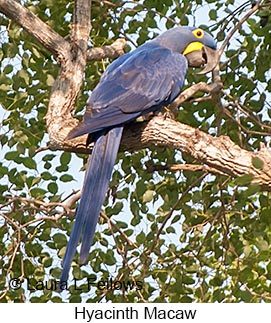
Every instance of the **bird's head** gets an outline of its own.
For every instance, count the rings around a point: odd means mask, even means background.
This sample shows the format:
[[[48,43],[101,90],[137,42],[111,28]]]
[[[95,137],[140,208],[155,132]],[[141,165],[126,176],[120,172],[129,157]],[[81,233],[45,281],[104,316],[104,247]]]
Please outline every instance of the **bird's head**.
[[[156,40],[159,44],[172,50],[178,52],[182,54],[187,58],[189,66],[195,67],[199,67],[205,64],[205,68],[199,73],[203,74],[208,72],[214,69],[218,62],[217,58],[216,43],[214,39],[210,34],[203,30],[195,27],[181,26],[169,30],[157,37]]]

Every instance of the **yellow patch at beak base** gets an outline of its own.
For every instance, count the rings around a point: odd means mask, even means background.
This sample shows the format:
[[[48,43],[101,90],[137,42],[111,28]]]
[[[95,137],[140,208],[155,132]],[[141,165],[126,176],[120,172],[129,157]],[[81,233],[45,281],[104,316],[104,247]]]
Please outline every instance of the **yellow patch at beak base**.
[[[202,43],[198,42],[193,42],[189,44],[185,49],[183,53],[183,55],[186,55],[194,51],[200,50],[202,49],[204,45]]]

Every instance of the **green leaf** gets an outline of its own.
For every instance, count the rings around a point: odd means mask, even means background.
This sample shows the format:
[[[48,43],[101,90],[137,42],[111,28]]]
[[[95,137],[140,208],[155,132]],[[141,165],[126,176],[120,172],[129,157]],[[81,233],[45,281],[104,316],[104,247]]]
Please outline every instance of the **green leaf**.
[[[25,157],[27,158],[23,158],[22,161],[22,162],[24,165],[25,166],[30,169],[37,169],[37,165],[34,159],[33,159],[29,157]]]
[[[70,163],[71,159],[71,154],[66,152],[62,153],[60,157],[60,161],[61,165],[66,165]]]
[[[142,230],[136,237],[136,241],[139,245],[142,244],[145,240],[145,234]]]
[[[9,151],[11,152],[7,152],[5,155],[5,159],[8,160],[14,160],[14,161],[18,160],[20,153],[19,155],[18,151]]]
[[[166,228],[166,232],[169,234],[170,233],[174,233],[177,231],[171,226],[170,226]]]
[[[73,176],[69,175],[70,174],[65,174],[61,176],[60,179],[62,182],[69,182],[74,180]]]
[[[13,70],[13,65],[9,64],[7,65],[6,65],[3,71],[3,73],[8,74],[12,72]]]
[[[41,178],[44,180],[54,180],[58,179],[49,172],[46,171],[41,174]]]
[[[67,242],[67,239],[65,235],[61,233],[56,233],[55,235],[54,233],[53,239],[55,243],[56,244],[58,249],[64,246],[66,246]]]
[[[50,193],[55,194],[58,192],[58,185],[54,182],[52,182],[48,184],[47,188]]]
[[[41,188],[32,188],[30,191],[31,196],[38,199],[41,199],[46,195],[47,191]]]
[[[57,156],[54,154],[49,154],[45,155],[42,159],[44,161],[51,161]]]
[[[216,20],[217,18],[217,10],[213,9],[212,8],[209,12],[209,16],[211,20]]]
[[[114,254],[112,250],[108,249],[106,254],[104,260],[107,265],[114,265],[116,262],[116,258],[115,260]]]
[[[116,225],[121,229],[126,229],[128,226],[126,222],[120,221],[116,221]]]
[[[258,157],[253,157],[252,159],[252,163],[255,168],[258,169],[263,169],[264,165],[264,162]]]
[[[251,174],[248,174],[241,176],[237,178],[234,180],[236,184],[242,186],[249,185],[253,179],[255,177]]]

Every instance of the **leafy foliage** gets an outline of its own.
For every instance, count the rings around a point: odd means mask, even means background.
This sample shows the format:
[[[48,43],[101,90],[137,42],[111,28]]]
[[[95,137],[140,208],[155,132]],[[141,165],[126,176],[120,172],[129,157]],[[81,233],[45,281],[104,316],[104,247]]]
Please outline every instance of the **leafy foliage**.
[[[258,302],[271,300],[271,264],[270,260],[271,218],[271,196],[250,183],[250,176],[235,179],[189,171],[173,172],[167,170],[167,165],[179,163],[194,163],[191,157],[171,149],[147,150],[120,154],[90,255],[88,265],[80,267],[75,259],[68,291],[58,294],[53,285],[59,279],[63,255],[74,217],[75,205],[67,211],[62,205],[82,184],[82,172],[77,175],[87,156],[74,156],[66,152],[54,152],[43,149],[48,141],[44,119],[51,89],[59,69],[53,57],[18,25],[1,15],[1,50],[0,114],[2,121],[1,135],[0,181],[0,283],[0,301],[29,302],[95,301],[134,302],[146,301],[165,302]],[[186,103],[179,109],[178,120],[212,134],[225,134],[244,149],[257,150],[261,142],[268,144],[270,137],[270,94],[271,90],[270,71],[270,9],[263,7],[240,27],[227,45],[222,59],[221,76],[224,84],[223,97],[223,113],[210,101],[196,100]],[[199,0],[189,1],[157,1],[151,0],[129,1],[114,0],[101,2],[93,0],[91,41],[94,47],[110,44],[112,39],[125,36],[131,48],[141,44],[164,30],[178,24],[194,24],[209,28],[221,45],[230,31],[252,7],[252,2]],[[25,1],[26,6],[62,36],[69,35],[74,2],[41,0],[37,6],[36,1]],[[109,61],[88,64],[81,96],[77,100],[78,113],[84,108],[88,93],[97,83]],[[190,71],[187,78],[189,84],[207,79]],[[164,166],[164,170],[149,172],[149,165]],[[12,288],[13,278],[22,280],[21,288]],[[255,165],[260,168],[261,163],[255,159]]]

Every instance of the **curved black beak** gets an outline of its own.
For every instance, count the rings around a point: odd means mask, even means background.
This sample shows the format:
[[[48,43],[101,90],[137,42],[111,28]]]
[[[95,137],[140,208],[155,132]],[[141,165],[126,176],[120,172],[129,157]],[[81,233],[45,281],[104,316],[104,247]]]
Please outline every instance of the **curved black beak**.
[[[205,74],[211,71],[215,68],[218,63],[218,51],[209,47],[205,46],[204,46],[202,50],[203,52],[203,56],[205,56],[207,61],[205,66],[203,70],[197,73],[200,74]]]
[[[187,60],[190,67],[200,67],[204,65],[205,65],[204,69],[197,73],[200,74],[205,74],[211,71],[215,68],[218,63],[218,53],[216,50],[206,46],[203,46],[201,50],[194,51],[186,55]]]

